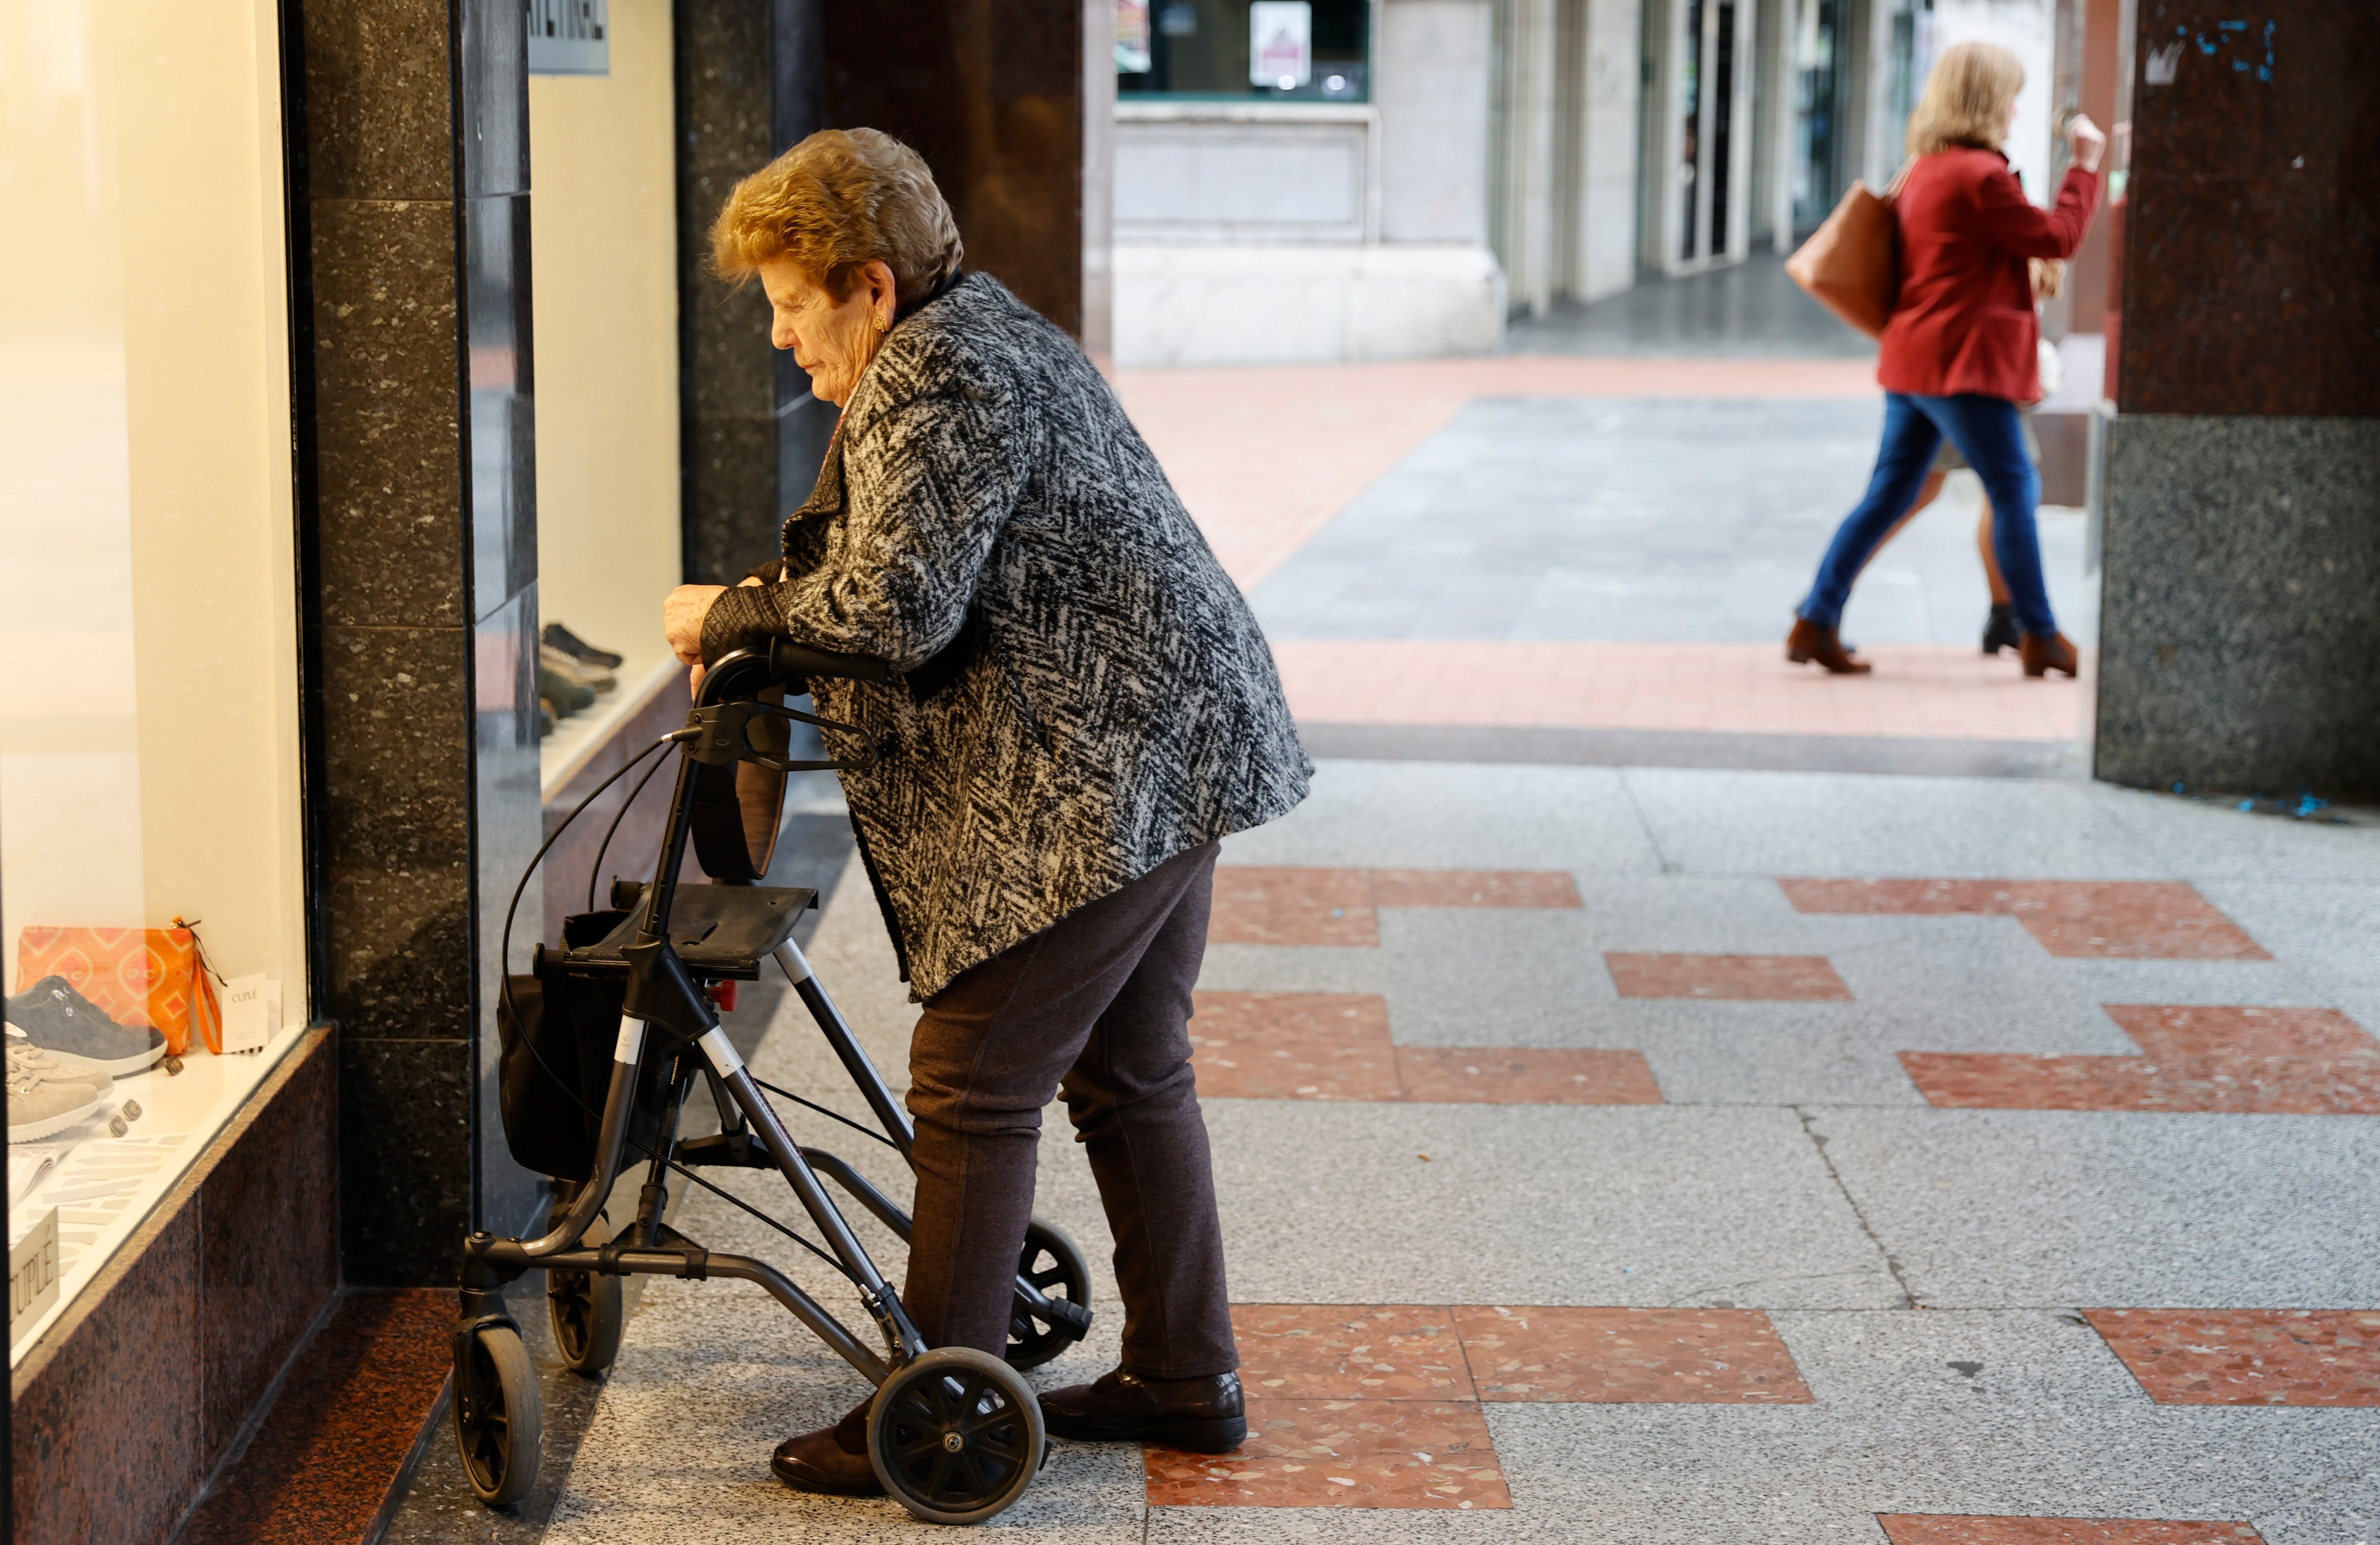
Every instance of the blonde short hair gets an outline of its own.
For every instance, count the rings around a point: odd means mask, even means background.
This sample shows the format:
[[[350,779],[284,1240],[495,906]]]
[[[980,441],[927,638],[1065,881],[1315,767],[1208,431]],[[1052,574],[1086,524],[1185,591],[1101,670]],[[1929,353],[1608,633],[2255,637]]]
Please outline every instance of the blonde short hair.
[[[1925,90],[1908,122],[1906,143],[1909,153],[1915,156],[1933,154],[1955,146],[1998,149],[2005,114],[2022,88],[2025,75],[2022,64],[2010,51],[1990,43],[1968,42],[1953,45],[1942,54],[1930,71]]]
[[[747,279],[764,263],[789,257],[839,301],[848,295],[860,269],[870,261],[882,261],[895,276],[898,300],[904,306],[927,297],[958,270],[965,253],[954,219],[920,155],[881,130],[857,128],[815,132],[733,188],[710,233],[714,268],[724,276]]]

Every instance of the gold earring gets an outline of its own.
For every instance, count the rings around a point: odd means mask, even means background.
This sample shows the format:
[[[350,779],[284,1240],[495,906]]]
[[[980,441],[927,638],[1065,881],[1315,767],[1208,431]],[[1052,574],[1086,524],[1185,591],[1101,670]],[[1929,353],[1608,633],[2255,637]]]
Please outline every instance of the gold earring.
[[[889,319],[879,311],[875,317],[875,330],[880,334],[886,332],[889,327]]]

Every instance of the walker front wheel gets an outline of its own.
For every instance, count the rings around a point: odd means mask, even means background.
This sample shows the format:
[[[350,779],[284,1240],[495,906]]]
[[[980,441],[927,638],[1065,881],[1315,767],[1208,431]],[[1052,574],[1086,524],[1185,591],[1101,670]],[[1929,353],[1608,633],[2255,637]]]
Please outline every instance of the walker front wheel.
[[[879,1390],[868,1419],[868,1442],[871,1464],[887,1494],[921,1520],[948,1525],[976,1524],[995,1516],[1017,1501],[1040,1466],[1046,1442],[1038,1400],[1018,1373],[1001,1359],[973,1348],[949,1347],[934,1349],[896,1370]]]
[[[459,1455],[475,1494],[488,1506],[505,1506],[526,1496],[536,1480],[541,1444],[541,1402],[535,1370],[516,1328],[505,1322],[478,1325],[458,1335],[454,1373],[454,1422]]]

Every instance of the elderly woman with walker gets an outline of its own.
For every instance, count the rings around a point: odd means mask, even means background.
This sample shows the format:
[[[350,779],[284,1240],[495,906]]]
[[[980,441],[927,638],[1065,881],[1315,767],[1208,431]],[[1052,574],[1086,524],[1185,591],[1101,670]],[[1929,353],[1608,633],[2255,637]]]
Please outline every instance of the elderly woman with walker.
[[[843,412],[813,495],[784,522],[781,554],[735,587],[684,585],[667,599],[663,622],[673,650],[696,666],[779,639],[887,663],[890,680],[812,679],[820,715],[866,731],[880,759],[842,774],[862,858],[920,1011],[910,1052],[917,1203],[903,1305],[929,1344],[1002,1352],[1031,1210],[1042,1108],[1062,1092],[1111,1225],[1125,1318],[1121,1365],[1099,1380],[1040,1397],[1047,1430],[1075,1440],[1154,1441],[1210,1453],[1235,1448],[1245,1431],[1213,1179],[1186,1036],[1220,838],[1281,816],[1305,797],[1310,777],[1265,639],[1109,386],[1075,342],[988,275],[963,272],[957,228],[922,159],[886,134],[859,128],[816,133],[733,189],[712,234],[718,270],[759,281],[774,311],[773,336]],[[771,1466],[790,1487],[832,1495],[878,1495],[863,1401],[838,1424],[787,1439]]]

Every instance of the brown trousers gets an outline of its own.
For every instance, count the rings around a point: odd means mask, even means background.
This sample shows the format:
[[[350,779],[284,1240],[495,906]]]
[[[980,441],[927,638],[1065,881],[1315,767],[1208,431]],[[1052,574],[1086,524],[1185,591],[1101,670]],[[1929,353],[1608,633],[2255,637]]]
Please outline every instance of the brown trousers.
[[[969,1345],[998,1356],[1006,1344],[1014,1275],[1031,1211],[1043,1108],[1062,1089],[1078,1141],[1084,1143],[1115,1241],[1114,1265],[1124,1306],[1123,1366],[1146,1379],[1194,1378],[1236,1369],[1208,1138],[1194,1085],[1186,1026],[1205,944],[1217,845],[1186,852],[960,977],[927,1003],[913,1037],[908,1107],[917,1124],[915,1235],[903,1301],[929,1345]]]

